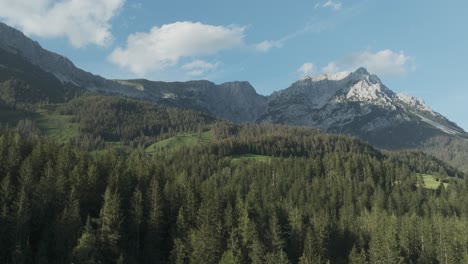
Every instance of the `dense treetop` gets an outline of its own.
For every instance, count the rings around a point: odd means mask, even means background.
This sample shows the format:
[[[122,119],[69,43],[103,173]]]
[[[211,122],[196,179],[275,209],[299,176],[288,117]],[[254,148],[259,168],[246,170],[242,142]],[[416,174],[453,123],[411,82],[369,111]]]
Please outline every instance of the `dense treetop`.
[[[434,158],[416,153],[382,153],[359,140],[335,135],[327,135],[315,130],[282,126],[237,126],[222,122],[212,129],[217,139],[205,144],[175,149],[162,150],[149,157],[140,147],[127,154],[110,150],[96,156],[70,144],[57,143],[49,139],[35,136],[25,137],[13,132],[2,132],[0,138],[0,247],[0,262],[5,263],[149,263],[157,262],[170,263],[460,263],[467,259],[468,245],[466,230],[468,211],[468,185],[461,179],[452,179],[435,190],[424,189],[421,177],[414,173],[434,173],[444,179],[453,169]],[[234,164],[231,157],[249,153],[271,157],[263,162],[244,158]]]

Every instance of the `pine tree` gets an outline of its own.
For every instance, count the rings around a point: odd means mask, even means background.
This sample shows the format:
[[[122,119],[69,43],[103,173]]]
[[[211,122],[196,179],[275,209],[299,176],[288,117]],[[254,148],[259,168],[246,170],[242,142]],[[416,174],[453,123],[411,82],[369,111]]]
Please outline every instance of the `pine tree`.
[[[290,234],[290,247],[289,254],[287,254],[291,256],[292,261],[297,263],[301,255],[303,248],[303,223],[302,214],[301,210],[296,207],[289,212],[289,224],[291,229]]]
[[[188,234],[189,229],[186,220],[185,212],[183,207],[180,207],[176,223],[176,229],[174,241],[174,245],[170,255],[170,263],[179,264],[189,263],[190,248],[190,244],[187,240]]]
[[[269,240],[271,244],[270,250],[270,254],[267,255],[266,263],[279,263],[277,264],[290,263],[284,250],[285,244],[283,237],[283,232],[276,214],[274,212],[270,218],[269,229]]]
[[[88,216],[85,227],[80,238],[79,239],[77,244],[73,250],[73,258],[75,263],[80,264],[93,264],[98,262],[100,258],[97,251],[98,244],[96,235],[94,230],[91,224],[91,220],[89,216]]]
[[[371,217],[372,224],[371,237],[369,249],[369,255],[371,263],[399,263],[402,259],[399,254],[399,251],[397,241],[396,218],[393,216],[388,217],[385,213],[372,212]]]
[[[219,263],[220,264],[236,264],[241,263],[241,261],[239,257],[230,249],[227,249],[223,254]]]
[[[55,238],[57,253],[63,263],[70,262],[72,250],[78,238],[78,234],[79,230],[82,225],[80,215],[80,208],[78,199],[75,197],[74,190],[71,191],[69,201],[68,199],[67,204],[59,218],[56,225],[56,233]]]
[[[201,194],[204,198],[200,206],[197,217],[197,228],[190,233],[190,239],[192,251],[190,259],[191,263],[218,263],[224,250],[222,247],[222,218],[220,202],[221,198],[215,188],[214,192]]]
[[[130,244],[132,248],[132,253],[134,257],[138,260],[139,259],[140,243],[141,230],[141,226],[143,222],[143,196],[141,191],[136,187],[132,197],[131,204],[131,215],[132,233],[131,237],[132,237]]]
[[[29,198],[25,190],[25,187],[22,187],[16,202],[16,213],[15,217],[16,221],[16,228],[15,237],[16,241],[15,246],[15,250],[12,255],[14,263],[26,263],[30,260],[31,256],[30,245],[29,243],[30,229],[31,211]]]
[[[349,256],[348,260],[350,264],[365,264],[369,263],[367,261],[366,253],[363,249],[359,251],[358,250],[354,245],[353,247],[349,255]]]
[[[10,174],[9,174],[1,180],[0,185],[0,216],[5,217],[7,217],[10,213],[10,209],[13,198],[13,193]]]
[[[316,246],[314,240],[312,228],[308,227],[304,243],[304,248],[302,256],[300,258],[299,263],[302,264],[317,264],[322,263],[322,257],[318,251],[317,253]]]
[[[120,199],[119,194],[115,191],[113,191],[109,188],[107,188],[104,195],[104,203],[100,213],[100,221],[99,238],[102,254],[105,262],[112,262],[116,261],[120,254],[120,245],[119,245],[121,236],[120,231],[122,220],[122,215],[120,207]]]
[[[146,200],[147,207],[148,213],[146,221],[146,233],[144,249],[147,262],[150,262],[155,260],[160,259],[161,255],[160,248],[161,242],[160,229],[162,222],[162,204],[160,191],[158,182],[155,176],[151,180],[150,185],[147,191]]]

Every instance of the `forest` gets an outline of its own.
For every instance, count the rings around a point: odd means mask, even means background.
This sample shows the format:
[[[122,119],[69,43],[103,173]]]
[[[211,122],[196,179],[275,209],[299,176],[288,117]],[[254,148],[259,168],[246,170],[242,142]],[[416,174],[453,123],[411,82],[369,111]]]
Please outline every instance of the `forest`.
[[[0,138],[0,263],[467,263],[468,257],[468,185],[462,172],[426,154],[415,152],[382,152],[355,138],[325,134],[315,129],[272,125],[236,125],[225,122],[217,122],[209,127],[213,134],[213,141],[174,149],[163,149],[149,156],[141,146],[124,153],[112,148],[94,154],[71,142],[61,142],[33,133],[26,134],[10,129],[3,129]],[[425,188],[421,174],[436,175],[441,182],[437,189]],[[264,155],[264,161],[246,158],[233,162],[233,158],[246,154]]]

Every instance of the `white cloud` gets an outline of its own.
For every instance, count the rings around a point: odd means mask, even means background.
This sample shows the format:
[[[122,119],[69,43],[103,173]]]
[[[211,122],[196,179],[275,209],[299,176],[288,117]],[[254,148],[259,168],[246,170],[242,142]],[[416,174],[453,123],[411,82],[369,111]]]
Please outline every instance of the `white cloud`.
[[[381,76],[400,76],[404,75],[409,71],[414,69],[413,61],[411,57],[406,55],[403,51],[397,52],[387,49],[372,53],[368,51],[355,53],[347,56],[337,61],[331,62],[321,70],[326,73],[335,73],[342,70],[354,70],[360,67],[365,67],[371,72]]]
[[[281,48],[283,47],[283,43],[280,41],[269,41],[267,40],[262,42],[254,44],[254,48],[258,51],[265,52],[267,52],[273,48]]]
[[[314,73],[316,68],[314,64],[309,62],[306,63],[305,63],[300,67],[299,67],[297,71],[303,76],[305,76],[310,75]]]
[[[189,76],[199,76],[204,74],[217,68],[218,68],[221,63],[220,62],[212,63],[201,60],[196,60],[189,63],[183,65],[181,68],[188,71]]]
[[[340,69],[335,62],[331,62],[326,65],[326,66],[322,68],[322,71],[325,73],[336,73],[340,71]]]
[[[22,30],[25,34],[43,37],[67,37],[70,43],[75,47],[82,47],[90,44],[94,44],[102,46],[106,45],[112,41],[110,19],[116,15],[124,4],[125,0],[13,0],[0,0],[0,18],[8,24]]]
[[[191,22],[175,22],[177,23],[167,24],[160,27],[154,27],[147,33],[141,32],[130,35],[127,40],[126,47],[122,48],[116,48],[109,56],[110,61],[138,75],[142,76],[149,72],[162,70],[168,67],[177,65],[182,58],[189,57],[196,57],[216,54],[221,51],[244,45],[244,27],[232,26],[217,26]]]
[[[315,8],[320,8],[318,7],[326,8],[330,8],[336,11],[336,10],[340,10],[342,7],[342,3],[338,1],[334,2],[336,1],[330,0],[328,0],[322,4],[319,3],[315,5]]]

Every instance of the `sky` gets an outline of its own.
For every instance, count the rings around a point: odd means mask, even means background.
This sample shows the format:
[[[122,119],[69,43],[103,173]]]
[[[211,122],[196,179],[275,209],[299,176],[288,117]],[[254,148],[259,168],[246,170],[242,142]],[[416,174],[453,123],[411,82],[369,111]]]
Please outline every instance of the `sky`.
[[[435,110],[468,130],[468,83],[467,79],[468,59],[468,1],[464,0],[298,0],[290,1],[238,0],[234,1],[216,0],[173,0],[169,1],[135,0],[0,0],[0,20],[22,31],[45,48],[68,57],[80,68],[111,79],[125,79],[142,78],[165,81],[180,81],[204,79],[219,83],[240,80],[249,81],[260,94],[268,95],[275,91],[284,89],[303,76],[354,70],[362,66],[380,77],[384,84],[394,91],[405,93],[422,98]]]

